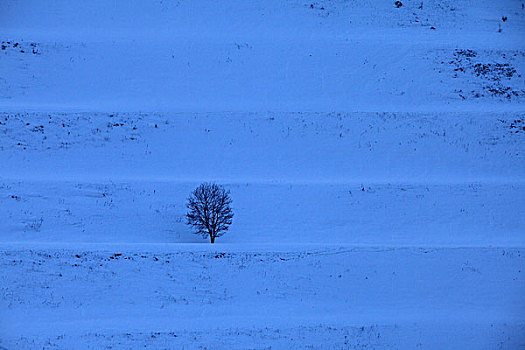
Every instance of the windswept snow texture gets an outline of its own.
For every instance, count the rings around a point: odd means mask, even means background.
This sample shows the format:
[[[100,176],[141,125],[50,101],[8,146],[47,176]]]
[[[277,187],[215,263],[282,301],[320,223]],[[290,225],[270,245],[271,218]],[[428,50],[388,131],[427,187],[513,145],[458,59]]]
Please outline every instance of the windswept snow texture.
[[[525,31],[525,0],[451,0],[229,1],[3,1],[0,7],[0,349],[525,349]],[[231,229],[212,246],[185,226],[185,202],[189,193],[202,181],[216,181],[231,191],[235,216]]]

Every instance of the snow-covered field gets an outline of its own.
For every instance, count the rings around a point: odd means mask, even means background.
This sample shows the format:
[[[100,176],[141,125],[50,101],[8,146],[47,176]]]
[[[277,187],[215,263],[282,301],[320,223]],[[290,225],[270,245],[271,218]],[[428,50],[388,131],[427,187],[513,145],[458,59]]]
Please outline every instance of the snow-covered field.
[[[34,245],[6,245],[0,257],[2,292],[2,310],[3,347],[8,348],[123,348],[148,346],[166,348],[192,347],[225,348],[397,348],[520,348],[525,328],[522,323],[525,306],[523,299],[523,252],[514,248],[360,248],[348,246],[326,247],[322,245],[297,245],[265,247],[233,244],[218,244],[213,248],[199,244],[179,245],[138,244],[104,245]]]
[[[0,5],[0,349],[202,348],[213,349],[323,348],[336,349],[525,349],[525,4],[522,0],[403,1],[398,8],[393,1],[175,1],[4,1]],[[231,189],[235,217],[230,231],[213,245],[193,234],[185,224],[185,200],[195,185],[212,179]]]

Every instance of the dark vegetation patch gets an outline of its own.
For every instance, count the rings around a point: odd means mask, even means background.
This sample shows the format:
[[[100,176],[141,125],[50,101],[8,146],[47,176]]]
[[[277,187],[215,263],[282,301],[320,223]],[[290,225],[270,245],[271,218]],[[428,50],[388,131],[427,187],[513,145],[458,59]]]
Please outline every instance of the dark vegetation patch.
[[[495,64],[489,63],[485,64],[481,63],[477,63],[472,66],[472,68],[477,77],[482,77],[482,78],[494,81],[499,81],[503,78],[507,78],[509,79],[513,77],[516,73],[516,69],[507,63],[493,63]]]
[[[6,53],[11,52],[26,54],[39,55],[41,54],[39,50],[38,44],[33,42],[29,43],[20,42],[16,41],[8,40],[10,41],[0,41],[0,49]]]
[[[153,128],[158,129],[168,122],[154,124],[148,123],[141,118],[133,117],[126,115],[121,116],[113,114],[106,115],[92,114],[80,114],[76,115],[66,114],[12,113],[5,113],[0,115],[0,151],[6,149],[39,150],[67,149],[73,146],[90,144],[94,146],[102,147],[111,142],[141,142],[143,132]]]
[[[525,126],[524,119],[522,118],[517,118],[519,119],[509,120],[505,120],[501,119],[500,122],[505,125],[505,127],[509,129],[511,134],[524,134],[525,132]]]
[[[523,86],[519,86],[521,75],[513,64],[514,61],[525,57],[525,53],[518,51],[508,53],[496,52],[486,52],[480,53],[476,51],[468,49],[456,49],[452,55],[452,59],[447,62],[442,61],[441,63],[453,67],[453,72],[452,77],[455,79],[462,79],[480,86],[480,89],[473,89],[469,91],[463,91],[463,89],[456,89],[455,92],[463,99],[471,98],[496,97],[509,100],[524,97],[525,93]]]

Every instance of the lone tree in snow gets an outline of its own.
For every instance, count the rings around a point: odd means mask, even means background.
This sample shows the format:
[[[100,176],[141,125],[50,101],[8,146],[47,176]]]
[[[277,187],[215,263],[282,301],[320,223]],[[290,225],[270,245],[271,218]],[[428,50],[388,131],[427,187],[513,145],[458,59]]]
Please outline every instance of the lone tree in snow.
[[[190,195],[187,203],[188,213],[186,214],[187,224],[194,228],[196,234],[201,234],[204,238],[209,237],[213,244],[216,237],[222,236],[228,229],[234,215],[230,206],[232,202],[230,195],[230,191],[225,190],[223,187],[214,183],[203,183],[194,190]]]

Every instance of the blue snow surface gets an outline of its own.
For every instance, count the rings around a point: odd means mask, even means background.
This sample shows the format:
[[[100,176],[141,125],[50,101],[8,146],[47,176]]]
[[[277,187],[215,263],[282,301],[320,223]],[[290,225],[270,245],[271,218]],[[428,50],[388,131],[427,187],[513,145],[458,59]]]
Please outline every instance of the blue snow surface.
[[[521,0],[290,0],[284,1],[122,0],[59,1],[1,0],[0,11],[0,349],[525,349],[525,2]],[[185,222],[186,198],[203,181],[215,181],[231,191],[235,216],[230,230],[213,245],[192,232]]]

